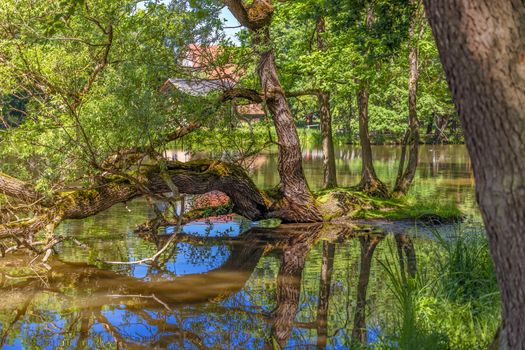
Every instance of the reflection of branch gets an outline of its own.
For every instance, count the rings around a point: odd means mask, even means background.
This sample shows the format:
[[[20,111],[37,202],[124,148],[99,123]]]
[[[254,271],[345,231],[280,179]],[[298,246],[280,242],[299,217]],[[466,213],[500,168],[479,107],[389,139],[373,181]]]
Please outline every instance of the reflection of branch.
[[[192,343],[199,349],[205,349],[207,348],[204,344],[200,336],[194,333],[185,330],[174,324],[168,323],[165,321],[155,319],[148,313],[142,310],[137,310],[136,312],[138,316],[145,320],[148,324],[156,326],[159,328],[162,326],[163,334],[167,331],[174,333],[179,333],[184,339],[188,339]],[[157,342],[161,342],[164,337],[168,338],[171,344],[172,336],[173,335],[169,334],[160,338]]]
[[[113,298],[141,298],[152,299],[159,303],[160,304],[167,310],[171,312],[173,312],[173,310],[164,302],[158,298],[153,294],[151,295],[131,294],[111,294],[106,296]]]
[[[113,338],[118,348],[120,348],[122,344],[126,344],[128,348],[137,348],[150,349],[146,346],[141,344],[135,343],[131,346],[131,342],[125,339],[120,333],[117,327],[110,323],[107,319],[101,312],[102,311],[97,310],[94,314],[96,319]]]
[[[35,294],[34,291],[27,296],[25,301],[21,308],[16,310],[16,313],[14,318],[10,323],[5,329],[0,340],[0,348],[4,346],[6,344],[7,338],[11,330],[14,326],[20,319],[21,317],[25,315],[30,304]]]

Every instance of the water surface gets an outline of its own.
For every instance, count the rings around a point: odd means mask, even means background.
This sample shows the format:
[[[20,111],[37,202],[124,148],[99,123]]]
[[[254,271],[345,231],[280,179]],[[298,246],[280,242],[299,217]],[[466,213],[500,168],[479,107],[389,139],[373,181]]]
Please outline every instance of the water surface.
[[[91,248],[81,249],[68,242],[61,246],[59,257],[51,260],[52,271],[21,271],[13,267],[23,262],[23,255],[0,260],[0,286],[3,304],[0,308],[0,347],[4,349],[99,349],[255,349],[283,347],[288,348],[349,348],[352,343],[376,344],[395,324],[394,303],[383,264],[394,265],[406,275],[414,274],[428,255],[436,251],[436,243],[412,223],[382,230],[362,226],[323,224],[307,225],[285,225],[270,229],[235,216],[213,221],[202,221],[186,225],[177,242],[156,265],[106,265],[102,261],[130,261],[152,256],[166,241],[174,228],[164,229],[158,237],[139,235],[132,229],[152,215],[142,199],[125,205],[120,205],[89,219],[68,222],[60,227],[61,233],[74,236]],[[421,163],[413,190],[413,196],[434,200],[452,200],[465,207],[474,208],[471,168],[463,146],[425,146],[421,152]],[[359,176],[359,160],[357,150],[337,149],[339,182],[344,185],[356,184]],[[254,179],[261,188],[277,184],[276,154],[264,154],[256,159],[252,170]],[[378,174],[385,179],[395,178],[397,149],[393,147],[374,147]],[[321,186],[321,156],[319,150],[309,150],[305,153],[305,171],[312,188]]]

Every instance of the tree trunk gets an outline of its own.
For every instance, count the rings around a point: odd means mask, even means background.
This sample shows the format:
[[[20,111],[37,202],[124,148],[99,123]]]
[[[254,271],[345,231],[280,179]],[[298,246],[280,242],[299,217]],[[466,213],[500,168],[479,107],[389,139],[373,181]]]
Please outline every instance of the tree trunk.
[[[32,236],[50,224],[57,225],[62,221],[68,219],[83,219],[108,209],[118,203],[126,202],[146,194],[160,194],[172,191],[166,181],[159,166],[152,166],[142,174],[140,186],[128,179],[111,176],[100,179],[99,185],[92,189],[84,189],[73,191],[56,193],[53,197],[53,202],[49,207],[33,208],[40,214],[34,218],[17,222],[0,224],[0,239],[5,238],[23,236]],[[253,182],[242,168],[236,165],[218,161],[200,160],[183,163],[174,161],[165,163],[165,171],[179,191],[186,194],[201,194],[213,191],[219,191],[228,195],[233,204],[233,210],[251,220],[263,219],[268,211],[265,201]],[[30,198],[37,195],[36,191],[30,189],[28,185],[7,176],[0,174],[0,180],[5,185],[4,189],[7,194],[16,199],[23,200],[31,194]]]
[[[269,48],[270,42],[269,29],[265,28],[262,33],[255,34],[257,44],[261,49],[258,71],[263,91],[266,96],[266,103],[272,115],[277,136],[279,153],[278,162],[278,167],[281,183],[281,190],[286,203],[281,210],[279,216],[286,221],[297,222],[315,222],[323,220],[315,204],[315,200],[308,187],[302,165],[302,154],[296,126],[283,90],[277,75],[275,59],[273,50]]]
[[[320,108],[321,130],[322,137],[323,159],[324,187],[325,189],[337,187],[335,155],[334,147],[333,143],[332,124],[331,114],[329,104],[330,93],[322,92],[318,94],[318,99]]]
[[[279,153],[278,167],[281,183],[281,189],[284,201],[278,214],[281,219],[290,222],[316,222],[323,220],[315,204],[315,200],[308,187],[304,174],[302,164],[302,154],[298,135],[295,123],[277,73],[277,69],[269,29],[273,13],[273,8],[270,2],[263,0],[255,0],[249,5],[245,5],[242,0],[224,0],[226,5],[241,24],[249,29],[253,36],[253,43],[259,56],[257,72],[259,76],[264,97],[268,108],[272,116],[277,136]]]
[[[337,187],[335,156],[333,141],[332,122],[330,107],[330,92],[321,91],[318,95],[318,100],[321,124],[322,147],[323,151],[323,163],[324,181],[323,185],[325,189]],[[322,34],[325,32],[325,22],[324,17],[320,17],[317,21],[316,25],[317,43],[317,47],[319,51],[324,51],[326,47]]]
[[[359,189],[370,194],[384,197],[388,197],[388,191],[385,185],[381,182],[377,176],[373,165],[373,161],[370,141],[369,136],[368,117],[368,105],[369,101],[368,94],[368,88],[362,85],[357,94],[357,101],[359,112],[359,135],[361,150],[362,169],[361,172],[361,180],[358,186]]]
[[[419,132],[419,121],[417,115],[417,86],[419,73],[418,66],[418,49],[415,37],[417,22],[418,22],[417,9],[415,14],[411,21],[409,32],[410,47],[408,60],[409,64],[408,97],[408,125],[407,136],[402,145],[403,149],[399,165],[398,175],[396,181],[393,192],[398,195],[406,195],[413,181],[415,175],[418,162],[420,137]],[[404,168],[406,149],[409,145],[409,153],[407,166]],[[416,2],[412,0],[411,3]]]
[[[437,1],[425,0],[428,16],[437,41],[439,52],[464,130],[466,142],[472,161],[476,184],[476,194],[485,225],[496,273],[501,290],[503,323],[499,337],[499,349],[525,349],[525,256],[525,128],[525,8],[523,0],[512,0],[495,2],[490,0],[445,0]]]
[[[449,122],[450,117],[449,115],[445,115],[443,116],[437,116],[434,118],[435,128],[434,134],[433,134],[431,142],[433,144],[442,144],[447,141],[447,137],[444,132]]]

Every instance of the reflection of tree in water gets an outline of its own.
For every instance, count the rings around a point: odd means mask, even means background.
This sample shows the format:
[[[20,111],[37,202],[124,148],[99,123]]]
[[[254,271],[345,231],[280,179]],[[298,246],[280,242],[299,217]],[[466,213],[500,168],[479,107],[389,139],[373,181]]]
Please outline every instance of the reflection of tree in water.
[[[301,279],[307,254],[321,229],[323,225],[310,225],[305,227],[303,232],[294,232],[294,237],[288,246],[283,249],[281,259],[281,263],[277,279],[277,307],[274,313],[272,332],[273,337],[282,348],[286,344],[291,334],[295,317],[297,312],[301,287]]]
[[[413,241],[408,235],[404,234],[395,235],[397,251],[399,259],[400,269],[401,275],[404,283],[406,283],[406,274],[407,272],[409,277],[414,278],[416,275],[416,256]]]
[[[352,342],[359,343],[367,343],[366,313],[367,297],[367,290],[370,277],[372,258],[378,243],[385,237],[381,235],[365,235],[359,237],[361,251],[360,258],[360,269],[357,289],[356,306],[354,316],[354,322],[352,332]]]
[[[325,241],[323,241],[322,259],[319,292],[319,298],[317,310],[317,343],[316,345],[317,349],[323,349],[327,346],[328,326],[328,319],[329,299],[331,292],[332,275],[334,262],[335,248],[335,244]]]
[[[171,276],[169,280],[154,278],[146,281],[84,264],[55,262],[53,271],[43,278],[24,281],[11,286],[0,287],[4,300],[19,299],[16,309],[7,315],[0,315],[0,347],[15,337],[32,343],[26,348],[45,347],[63,344],[68,348],[93,348],[99,345],[137,349],[166,348],[206,348],[219,346],[229,348],[251,348],[272,347],[269,333],[282,348],[292,341],[294,329],[305,328],[317,335],[314,343],[318,349],[324,349],[335,334],[328,331],[332,326],[330,315],[342,300],[334,296],[334,261],[337,241],[353,237],[360,242],[360,259],[356,306],[353,315],[354,322],[342,331],[352,335],[352,341],[366,341],[367,288],[370,277],[373,254],[383,236],[365,233],[357,236],[347,227],[315,225],[287,225],[277,229],[254,229],[238,237],[218,237],[205,239],[181,235],[179,241],[194,245],[227,245],[231,252],[222,266],[202,274]],[[317,302],[308,314],[314,316],[309,323],[296,322],[299,305],[306,258],[311,249],[321,238],[318,281],[314,290],[302,290]],[[276,256],[280,261],[275,286],[276,305],[272,313],[263,308],[269,304],[250,294],[261,292],[250,290],[258,281],[253,272],[264,254],[269,254],[270,261]],[[395,236],[401,269],[411,276],[415,273],[415,253],[413,244],[408,236]],[[33,334],[22,327],[29,322],[33,324]],[[245,288],[251,276],[256,279]],[[51,305],[42,306],[43,300]],[[265,295],[272,291],[264,289]],[[39,339],[28,339],[37,335]],[[155,268],[162,270],[162,265]]]
[[[191,347],[205,348],[202,336],[206,329],[192,331],[184,328],[182,320],[185,315],[185,308],[207,302],[220,300],[229,295],[238,292],[245,284],[259,260],[266,244],[260,244],[257,232],[239,238],[231,246],[229,257],[223,265],[206,273],[181,276],[174,276],[169,280],[152,280],[148,282],[83,263],[65,263],[58,261],[53,261],[53,270],[41,279],[32,279],[9,286],[0,286],[0,293],[7,298],[24,300],[16,303],[15,316],[8,321],[0,318],[0,349],[13,336],[22,332],[20,323],[32,323],[34,330],[38,332],[38,340],[35,333],[21,336],[27,344],[23,347],[34,348],[44,344],[44,348],[54,348],[57,339],[61,339],[58,344],[76,344],[76,348],[92,348],[95,343],[113,342],[114,347],[141,349],[164,348],[175,341],[179,341],[181,348]],[[148,330],[148,334],[139,336],[132,332],[139,326]],[[42,298],[52,303],[48,310],[42,310]],[[100,326],[108,336],[100,336]],[[208,313],[215,312],[212,302]],[[58,318],[62,321],[53,325],[53,320]],[[181,239],[189,239],[181,234]],[[218,238],[214,244],[220,243]],[[156,269],[162,269],[160,264]],[[38,295],[37,300],[32,297]]]

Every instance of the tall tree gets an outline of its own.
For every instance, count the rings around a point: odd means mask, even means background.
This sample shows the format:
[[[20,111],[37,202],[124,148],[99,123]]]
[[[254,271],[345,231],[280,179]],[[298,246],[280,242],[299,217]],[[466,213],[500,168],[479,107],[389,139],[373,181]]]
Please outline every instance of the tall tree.
[[[332,119],[330,107],[330,93],[326,91],[320,91],[318,94],[318,100],[320,117],[323,155],[324,188],[332,188],[337,186],[336,170],[332,126]],[[325,27],[325,20],[323,16],[319,16],[316,23],[317,49],[321,52],[325,50],[326,45],[323,36],[326,30]]]
[[[361,148],[361,179],[358,188],[368,193],[381,196],[388,196],[388,190],[385,184],[377,176],[373,163],[373,158],[369,133],[369,89],[367,83],[361,82],[359,90],[357,93],[357,102],[359,113],[359,140]]]
[[[403,195],[407,193],[414,179],[419,157],[419,146],[420,140],[419,129],[420,125],[417,113],[417,88],[419,75],[418,48],[419,25],[421,0],[411,0],[411,4],[416,7],[410,23],[408,44],[409,48],[408,58],[409,68],[408,91],[408,127],[404,138],[402,142],[402,150],[398,172],[393,192],[399,194]],[[405,165],[407,146],[408,148],[408,162],[405,169]]]
[[[409,0],[385,0],[371,1],[367,0],[351,2],[340,0],[330,0],[328,3],[330,16],[334,23],[334,30],[338,32],[338,37],[345,37],[349,43],[349,48],[356,53],[346,70],[353,72],[353,87],[357,97],[359,136],[362,155],[362,162],[361,179],[358,187],[369,193],[382,196],[388,196],[388,189],[378,177],[374,168],[372,151],[369,130],[369,113],[370,95],[377,90],[377,78],[383,70],[383,66],[389,64],[408,34],[408,20]]]
[[[304,175],[302,164],[302,156],[298,134],[292,114],[282,86],[278,76],[276,63],[270,35],[270,27],[274,10],[271,2],[263,0],[255,0],[249,5],[240,0],[223,0],[240,24],[250,30],[254,47],[258,53],[259,59],[257,70],[266,104],[272,115],[278,140],[279,156],[279,162],[278,169],[281,181],[281,189],[285,203],[278,215],[286,221],[313,222],[322,220],[321,216],[315,204],[315,200],[310,191]]]
[[[440,55],[464,130],[466,143],[472,160],[476,184],[476,194],[486,228],[491,252],[501,292],[503,320],[498,340],[500,349],[525,349],[525,256],[525,187],[525,93],[525,3],[521,0],[508,0],[495,3],[488,0],[446,0],[438,1],[424,0],[427,12],[437,42]]]
[[[361,149],[361,161],[362,165],[361,174],[361,179],[358,187],[365,192],[386,197],[388,194],[388,189],[378,177],[373,164],[373,159],[369,134],[369,83],[367,79],[356,79],[359,87],[357,94],[357,102],[359,113],[359,138]],[[374,14],[372,4],[368,4],[366,14],[364,29],[370,31],[371,28],[374,21]]]

